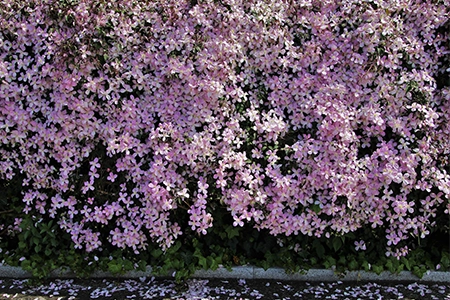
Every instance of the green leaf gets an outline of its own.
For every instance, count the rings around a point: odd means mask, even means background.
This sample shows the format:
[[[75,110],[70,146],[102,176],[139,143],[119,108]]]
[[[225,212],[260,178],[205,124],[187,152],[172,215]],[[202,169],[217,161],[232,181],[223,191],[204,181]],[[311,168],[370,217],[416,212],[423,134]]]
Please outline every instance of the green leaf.
[[[56,239],[52,239],[51,238],[50,243],[53,247],[56,247],[58,245],[58,241]]]
[[[450,262],[449,255],[446,253],[442,253],[442,257],[441,258],[440,263],[443,267],[448,268],[450,266]]]
[[[49,230],[49,229],[46,224],[42,224],[40,227],[42,228],[39,230],[40,234],[45,233]]]
[[[332,241],[333,248],[335,251],[336,252],[341,248],[342,244],[342,239],[339,237],[334,237],[333,242]]]
[[[384,270],[383,266],[375,265],[372,266],[374,272],[378,275],[380,275],[383,271]]]
[[[217,270],[219,266],[220,260],[219,262],[219,258],[215,258],[217,259],[212,259],[212,261],[210,265],[210,269],[213,270]]]
[[[333,266],[336,266],[336,260],[331,256],[327,256],[325,261],[324,264],[325,268],[329,269]]]
[[[266,260],[264,260],[261,264],[261,266],[265,271],[269,269],[271,265],[270,262],[269,262]]]
[[[65,261],[68,261],[66,262],[71,263],[75,261],[75,259],[74,255],[68,255],[66,256],[65,257]]]
[[[21,241],[18,243],[19,249],[26,249],[27,248],[27,244],[25,242]]]
[[[146,271],[147,264],[144,260],[140,260],[142,261],[139,261],[138,266],[138,270],[142,271]]]
[[[157,248],[155,250],[154,248],[151,252],[151,256],[154,258],[159,258],[163,253],[163,251],[161,249]]]
[[[208,268],[212,268],[211,267],[214,263],[215,259],[211,256],[209,256],[205,259],[207,259],[207,262]]]
[[[402,256],[401,261],[404,265],[408,271],[411,271],[411,267],[410,262],[407,258],[403,257]]]
[[[423,276],[426,272],[427,271],[425,267],[423,266],[414,266],[412,272],[412,273],[420,278],[424,277]]]
[[[385,265],[387,269],[388,270],[392,273],[395,273],[395,268],[392,262],[392,260],[388,260]]]
[[[316,253],[318,257],[319,258],[323,258],[325,253],[325,249],[322,244],[321,244],[319,240],[318,241],[317,239],[313,241],[313,248],[315,248]]]
[[[428,260],[425,262],[425,263],[428,268],[428,269],[433,270],[435,269],[435,266],[432,261]]]
[[[310,207],[310,209],[316,213],[319,213],[321,210],[320,206],[317,204],[312,204]]]
[[[173,253],[175,253],[181,248],[182,244],[180,241],[177,241],[173,246],[169,248],[168,252]]]
[[[353,259],[353,260],[350,261],[348,265],[349,269],[352,270],[357,270],[359,267],[359,265],[357,261]]]
[[[31,232],[34,238],[40,238],[41,236],[40,232],[38,230],[36,227],[31,227]]]
[[[134,267],[133,263],[129,260],[125,260],[123,263],[123,267],[125,271],[130,271],[134,269]]]
[[[23,270],[30,271],[32,270],[31,261],[29,260],[25,260],[21,262],[21,267]]]
[[[121,264],[118,264],[117,261],[113,260],[108,263],[108,271],[113,274],[117,274],[121,272],[122,271],[122,267]]]
[[[51,238],[51,239],[55,239],[56,237],[55,233],[51,231],[48,231],[47,234],[47,236]]]
[[[228,239],[231,239],[235,237],[239,236],[240,227],[239,229],[239,227],[229,226],[225,229],[225,230],[227,234]]]
[[[40,244],[41,239],[38,237],[34,236],[32,239],[32,242],[36,245]]]
[[[207,269],[208,269],[207,265],[207,261],[205,257],[200,257],[199,260],[199,264],[202,268],[206,270]]]
[[[176,282],[180,283],[181,282],[185,279],[188,278],[191,272],[189,269],[185,269],[181,270],[177,270],[177,272],[175,274],[175,278]]]
[[[365,271],[369,271],[371,268],[370,264],[366,261],[363,261],[361,264],[361,265],[364,269]]]
[[[347,260],[345,256],[341,256],[338,261],[338,265],[342,266],[346,266],[347,264]]]

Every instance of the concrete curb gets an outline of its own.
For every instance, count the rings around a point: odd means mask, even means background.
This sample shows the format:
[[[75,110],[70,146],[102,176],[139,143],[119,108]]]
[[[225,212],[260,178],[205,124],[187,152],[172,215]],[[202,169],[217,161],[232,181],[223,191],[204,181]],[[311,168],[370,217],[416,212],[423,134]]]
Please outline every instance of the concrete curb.
[[[429,271],[420,279],[409,271],[403,271],[398,274],[393,274],[387,271],[383,272],[379,275],[371,272],[361,271],[351,271],[341,275],[335,274],[333,270],[319,269],[311,269],[302,273],[288,274],[281,268],[269,268],[267,271],[261,268],[250,266],[241,266],[232,268],[231,272],[224,268],[219,268],[216,270],[198,270],[193,276],[194,278],[239,279],[255,279],[278,280],[289,280],[315,282],[320,281],[324,282],[339,281],[362,281],[385,282],[403,282],[407,281],[416,282],[443,282],[450,283],[450,272]],[[146,272],[138,271],[132,271],[122,275],[113,275],[107,272],[95,272],[90,278],[111,278],[134,279],[141,277],[152,277],[151,270],[149,266]],[[31,274],[18,267],[14,267],[3,265],[0,266],[0,278],[14,278],[21,279],[30,278]],[[54,271],[49,277],[54,279],[58,278],[63,279],[75,278],[76,276],[73,272],[67,271]]]

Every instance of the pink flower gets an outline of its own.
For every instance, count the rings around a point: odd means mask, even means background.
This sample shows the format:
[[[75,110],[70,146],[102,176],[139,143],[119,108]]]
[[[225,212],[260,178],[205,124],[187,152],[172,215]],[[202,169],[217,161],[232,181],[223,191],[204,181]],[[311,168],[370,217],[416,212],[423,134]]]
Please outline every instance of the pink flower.
[[[360,242],[356,241],[354,242],[355,246],[355,249],[356,251],[363,250],[363,251],[366,250],[366,246],[363,240],[359,241]]]
[[[118,175],[111,172],[110,172],[107,178],[109,181],[114,182],[115,180],[118,176]]]
[[[92,191],[95,189],[93,185],[93,181],[91,179],[90,181],[86,181],[85,180],[84,185],[81,190],[83,194],[85,194],[89,191],[91,190]]]
[[[145,247],[147,236],[166,250],[182,232],[179,225],[171,222],[181,207],[189,209],[189,225],[197,234],[207,233],[212,224],[211,212],[219,201],[232,214],[234,227],[253,220],[257,229],[267,229],[273,235],[303,234],[313,236],[343,234],[368,226],[375,228],[385,225],[389,255],[400,257],[409,251],[397,245],[412,236],[425,237],[436,227],[438,212],[449,213],[450,182],[447,174],[450,124],[449,88],[436,84],[436,79],[447,71],[447,32],[436,32],[448,19],[443,1],[402,3],[386,1],[381,8],[350,1],[344,9],[326,3],[312,7],[284,1],[260,1],[251,4],[229,0],[229,11],[212,1],[188,9],[183,1],[168,8],[167,2],[156,0],[157,12],[132,2],[126,4],[126,14],[115,8],[92,7],[91,0],[69,8],[74,24],[54,30],[49,1],[40,1],[26,20],[10,6],[6,6],[0,30],[14,31],[14,39],[0,40],[0,177],[8,181],[17,177],[23,178],[23,213],[37,212],[52,217],[71,234],[76,247],[92,251],[99,250],[106,239],[117,247],[138,252]],[[98,235],[97,227],[118,221],[108,237]],[[399,12],[408,18],[389,18],[387,12]],[[139,22],[150,17],[152,25],[143,29]],[[363,241],[357,241],[355,247],[359,251],[366,247]],[[422,197],[416,201],[408,199],[417,193]],[[84,178],[86,162],[88,179]]]
[[[234,216],[236,217],[232,217],[234,218],[233,225],[235,227],[239,226],[242,227],[244,226],[243,218],[242,216],[238,217]]]
[[[209,186],[204,179],[205,178],[200,178],[198,184],[199,190],[198,188],[199,193],[205,194],[205,196],[208,192],[207,190]]]
[[[97,157],[92,161],[90,163],[90,171],[95,173],[95,171],[99,168],[100,168],[99,160]]]
[[[41,201],[36,201],[36,205],[35,208],[40,212],[38,213],[45,214],[45,202]]]

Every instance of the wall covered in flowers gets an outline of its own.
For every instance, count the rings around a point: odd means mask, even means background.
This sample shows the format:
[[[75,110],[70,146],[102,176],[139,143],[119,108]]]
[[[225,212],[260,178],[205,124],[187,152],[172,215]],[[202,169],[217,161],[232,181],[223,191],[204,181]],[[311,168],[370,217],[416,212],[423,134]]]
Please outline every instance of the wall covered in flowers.
[[[450,5],[449,1],[381,1],[197,0],[185,1],[9,0],[0,2],[0,256],[6,263],[20,265],[40,276],[57,267],[68,266],[78,271],[105,268],[115,272],[151,265],[160,270],[177,269],[184,276],[198,267],[213,268],[256,261],[264,266],[280,265],[293,269],[315,266],[400,270],[404,268],[419,271],[449,265],[450,165]],[[284,259],[271,254],[284,252]],[[43,271],[36,271],[36,266],[44,264]]]

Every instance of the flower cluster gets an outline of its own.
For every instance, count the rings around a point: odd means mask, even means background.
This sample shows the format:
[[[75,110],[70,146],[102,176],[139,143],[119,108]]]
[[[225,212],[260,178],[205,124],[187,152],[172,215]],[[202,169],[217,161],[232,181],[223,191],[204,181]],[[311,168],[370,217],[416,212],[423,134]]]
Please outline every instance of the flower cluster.
[[[449,152],[450,147],[449,20],[448,0],[430,2],[421,0],[373,1],[204,0],[126,1],[105,2],[94,1],[11,0],[0,5],[0,178],[7,181],[22,173],[24,212],[48,215],[58,220],[60,227],[70,234],[75,245],[92,252],[107,243],[139,253],[154,241],[164,249],[169,248],[177,237],[190,229],[204,235],[213,224],[213,209],[218,205],[226,205],[237,227],[249,223],[274,235],[341,235],[366,226],[385,228],[389,255],[405,255],[405,243],[411,236],[424,238],[436,224],[436,215],[448,211],[450,195]],[[186,210],[190,218],[185,224],[173,217],[176,210]],[[364,250],[366,245],[361,241],[354,243],[357,249]]]

